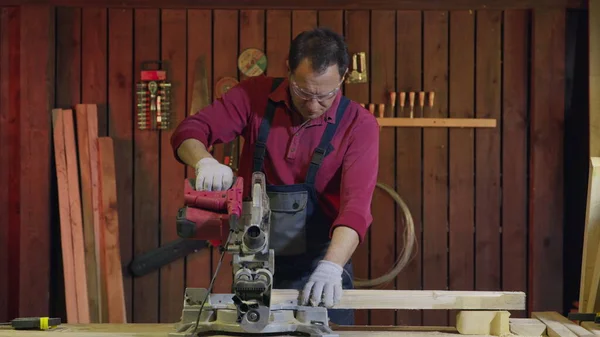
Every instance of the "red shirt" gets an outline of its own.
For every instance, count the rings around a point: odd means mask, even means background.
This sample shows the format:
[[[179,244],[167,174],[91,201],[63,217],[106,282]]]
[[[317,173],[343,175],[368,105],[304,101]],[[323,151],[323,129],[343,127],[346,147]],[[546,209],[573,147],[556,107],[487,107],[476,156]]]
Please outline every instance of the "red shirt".
[[[228,143],[240,135],[244,138],[243,152],[240,157],[238,175],[244,177],[245,183],[250,184],[254,146],[266,108],[268,98],[285,104],[279,104],[275,113],[266,145],[268,154],[264,161],[264,170],[268,184],[276,185],[304,183],[313,151],[319,143],[327,123],[335,123],[335,115],[342,93],[338,93],[332,106],[320,117],[303,124],[300,115],[293,111],[287,79],[271,94],[272,77],[258,76],[243,81],[228,91],[225,95],[194,115],[189,116],[178,125],[171,139],[171,143],[177,160],[181,162],[175,151],[185,139],[192,138],[199,140],[207,147],[220,143]],[[356,102],[351,101],[339,123],[336,133],[331,142],[334,150],[325,157],[315,179],[315,186],[321,208],[334,220],[330,234],[336,226],[348,226],[358,233],[361,243],[372,221],[371,202],[378,174],[379,126],[374,116]],[[249,189],[249,185],[244,186],[244,196]]]

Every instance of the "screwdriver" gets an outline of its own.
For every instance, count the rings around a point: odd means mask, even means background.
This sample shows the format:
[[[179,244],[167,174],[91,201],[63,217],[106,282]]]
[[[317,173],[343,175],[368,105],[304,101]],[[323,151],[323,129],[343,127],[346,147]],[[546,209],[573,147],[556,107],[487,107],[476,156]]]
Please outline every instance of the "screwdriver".
[[[17,318],[9,322],[4,323],[0,323],[0,325],[11,325],[14,329],[19,330],[47,330],[51,328],[55,327],[61,324],[61,318],[37,317],[26,317],[24,318]]]

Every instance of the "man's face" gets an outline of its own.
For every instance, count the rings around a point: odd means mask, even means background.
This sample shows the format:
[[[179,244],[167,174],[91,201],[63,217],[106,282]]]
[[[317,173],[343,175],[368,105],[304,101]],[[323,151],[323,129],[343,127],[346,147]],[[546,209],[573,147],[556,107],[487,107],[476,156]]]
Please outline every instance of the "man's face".
[[[329,67],[323,74],[316,74],[313,70],[309,60],[305,59],[299,65],[294,73],[290,74],[290,91],[293,103],[297,111],[306,119],[311,119],[318,118],[326,112],[335,99],[340,88],[343,78],[340,77],[337,64]]]

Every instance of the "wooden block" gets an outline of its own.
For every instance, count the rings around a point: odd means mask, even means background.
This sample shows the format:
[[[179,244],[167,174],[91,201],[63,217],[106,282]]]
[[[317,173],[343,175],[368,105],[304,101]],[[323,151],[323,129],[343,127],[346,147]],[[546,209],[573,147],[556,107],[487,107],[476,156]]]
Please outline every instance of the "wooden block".
[[[591,337],[595,335],[592,332],[556,312],[533,312],[531,317],[537,318],[547,326],[547,335],[550,337]]]
[[[510,312],[506,311],[461,311],[457,314],[456,323],[457,330],[460,334],[469,335],[485,335],[502,336],[510,333],[509,322]]]
[[[541,336],[545,333],[546,329],[546,325],[538,319],[532,318],[510,318],[509,321],[510,332],[513,334],[523,336]]]

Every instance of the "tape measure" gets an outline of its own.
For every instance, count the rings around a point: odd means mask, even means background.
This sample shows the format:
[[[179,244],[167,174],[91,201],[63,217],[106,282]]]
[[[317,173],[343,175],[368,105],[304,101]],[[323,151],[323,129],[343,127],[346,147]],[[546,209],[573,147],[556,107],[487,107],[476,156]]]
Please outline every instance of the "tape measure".
[[[216,99],[220,98],[230,89],[238,84],[237,80],[231,77],[222,77],[215,85],[215,97]]]
[[[263,51],[256,48],[247,48],[239,55],[238,60],[238,68],[240,72],[249,77],[259,76],[264,73],[267,67],[267,60],[266,56]]]

